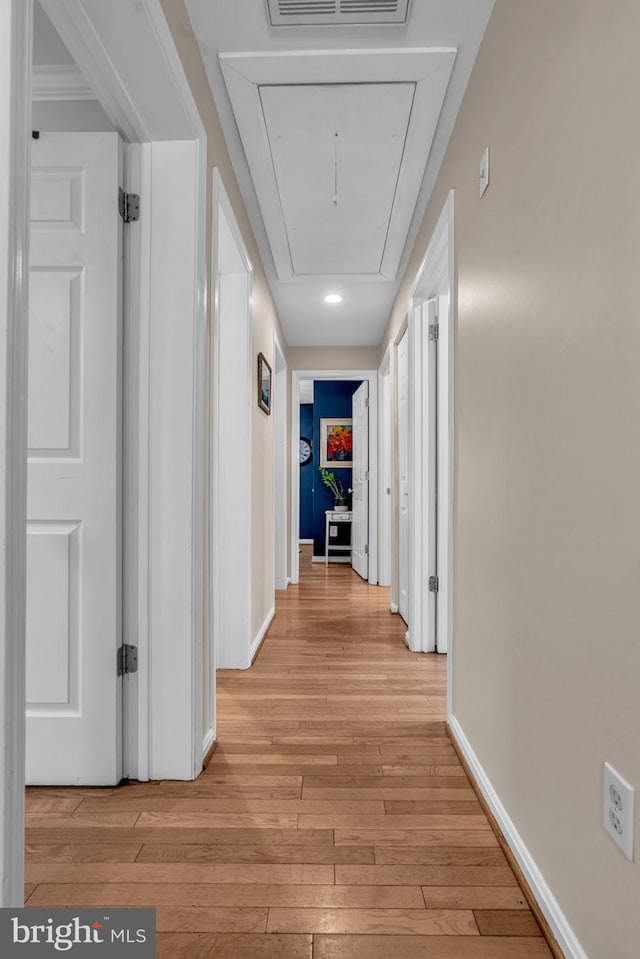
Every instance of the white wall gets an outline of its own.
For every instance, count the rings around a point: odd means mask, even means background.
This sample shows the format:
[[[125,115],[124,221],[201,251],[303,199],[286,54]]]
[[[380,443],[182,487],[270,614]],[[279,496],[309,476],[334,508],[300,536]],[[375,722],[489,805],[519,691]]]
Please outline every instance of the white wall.
[[[53,101],[34,101],[32,111],[32,129],[44,132],[108,132],[116,129],[97,100],[67,101]]]

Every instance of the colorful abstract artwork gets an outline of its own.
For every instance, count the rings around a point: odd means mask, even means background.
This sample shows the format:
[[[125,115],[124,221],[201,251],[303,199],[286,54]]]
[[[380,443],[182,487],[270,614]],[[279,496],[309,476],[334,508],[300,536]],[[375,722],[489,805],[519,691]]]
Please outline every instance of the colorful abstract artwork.
[[[333,419],[323,418],[320,421],[321,454],[321,467],[352,468],[352,418]]]

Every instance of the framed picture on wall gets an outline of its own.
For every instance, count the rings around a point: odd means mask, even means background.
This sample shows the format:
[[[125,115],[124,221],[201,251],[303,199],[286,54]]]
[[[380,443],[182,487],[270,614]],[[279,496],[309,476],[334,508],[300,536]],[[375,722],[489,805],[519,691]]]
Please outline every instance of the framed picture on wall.
[[[258,406],[269,416],[271,412],[272,382],[272,369],[261,351],[258,355],[258,380],[257,384],[258,398]]]
[[[320,418],[320,425],[321,467],[332,468],[352,468],[352,418]]]

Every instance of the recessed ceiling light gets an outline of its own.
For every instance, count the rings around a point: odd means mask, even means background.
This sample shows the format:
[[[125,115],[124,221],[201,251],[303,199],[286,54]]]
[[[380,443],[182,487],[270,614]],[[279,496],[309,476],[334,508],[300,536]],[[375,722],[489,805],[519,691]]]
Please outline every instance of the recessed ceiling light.
[[[325,296],[325,302],[332,304],[338,303],[342,301],[342,296],[336,293],[332,293]]]

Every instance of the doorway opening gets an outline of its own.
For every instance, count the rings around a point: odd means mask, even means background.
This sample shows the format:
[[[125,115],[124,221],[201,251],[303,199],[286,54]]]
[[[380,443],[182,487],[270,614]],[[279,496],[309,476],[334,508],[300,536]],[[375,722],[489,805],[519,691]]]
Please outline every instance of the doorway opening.
[[[377,370],[294,370],[292,374],[291,499],[291,584],[299,583],[299,551],[301,541],[313,542],[313,562],[349,562],[372,585],[378,582],[377,523]],[[323,484],[321,468],[334,476],[339,491]],[[304,510],[305,497],[313,496],[313,508]],[[348,440],[343,444],[344,430],[348,431]],[[345,490],[344,499],[340,495],[340,486]],[[315,412],[308,413],[311,403]]]

